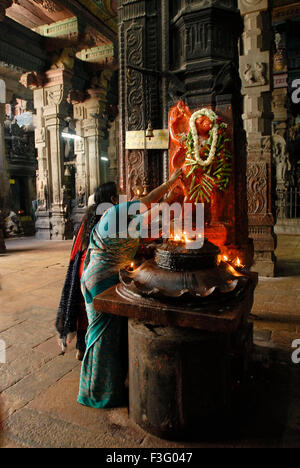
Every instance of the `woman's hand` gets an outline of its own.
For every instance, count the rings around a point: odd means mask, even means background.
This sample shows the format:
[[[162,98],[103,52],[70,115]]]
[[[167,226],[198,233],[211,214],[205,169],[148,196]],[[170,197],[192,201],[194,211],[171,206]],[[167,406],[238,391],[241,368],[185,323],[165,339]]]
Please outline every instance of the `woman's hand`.
[[[168,182],[170,185],[171,186],[181,177],[183,173],[182,174],[182,170],[183,169],[179,168],[175,170],[169,179]]]
[[[168,192],[169,192],[174,183],[175,183],[182,174],[182,170],[181,169],[177,169],[172,175],[168,181],[164,183],[160,186],[152,191],[148,194],[139,200],[149,208],[151,204],[151,203],[155,203],[162,199],[163,196]]]

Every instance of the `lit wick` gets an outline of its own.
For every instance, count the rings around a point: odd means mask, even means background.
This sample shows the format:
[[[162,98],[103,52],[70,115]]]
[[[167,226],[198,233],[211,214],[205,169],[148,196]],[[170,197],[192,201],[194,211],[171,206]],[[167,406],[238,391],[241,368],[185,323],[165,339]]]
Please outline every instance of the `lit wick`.
[[[131,264],[129,268],[128,267],[128,271],[134,271],[134,264],[132,261]]]
[[[228,262],[229,259],[228,258],[226,255],[223,255],[223,260],[224,262]]]
[[[235,266],[240,269],[244,268],[244,265],[241,264],[241,260],[239,258],[238,256],[235,262]]]

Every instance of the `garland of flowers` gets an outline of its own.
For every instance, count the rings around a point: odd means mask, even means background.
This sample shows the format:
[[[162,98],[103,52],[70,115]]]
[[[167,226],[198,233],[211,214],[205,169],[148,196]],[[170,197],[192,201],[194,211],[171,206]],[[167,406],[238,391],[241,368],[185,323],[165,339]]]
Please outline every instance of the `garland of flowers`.
[[[186,135],[182,135],[182,141],[186,148],[186,155],[185,166],[191,167],[186,176],[186,180],[193,175],[189,190],[190,200],[199,203],[210,202],[214,187],[224,192],[227,189],[232,171],[232,156],[228,149],[226,144],[231,140],[226,136],[227,125],[212,110],[206,109],[202,109],[196,112],[191,116],[190,123],[190,132]],[[199,146],[198,135],[195,123],[197,119],[202,116],[207,116],[211,121],[213,126],[209,133],[209,137],[201,149]],[[200,155],[200,148],[202,152],[205,159],[202,159]]]
[[[190,131],[192,135],[193,139],[194,147],[194,154],[195,158],[200,166],[208,166],[214,161],[216,150],[216,146],[218,138],[218,125],[216,124],[217,116],[212,110],[204,108],[198,111],[194,112],[190,119]],[[211,128],[210,134],[212,137],[211,145],[210,149],[209,154],[206,160],[202,160],[200,157],[200,152],[198,138],[198,134],[196,126],[196,120],[202,116],[206,116],[212,121],[213,125],[212,130]]]

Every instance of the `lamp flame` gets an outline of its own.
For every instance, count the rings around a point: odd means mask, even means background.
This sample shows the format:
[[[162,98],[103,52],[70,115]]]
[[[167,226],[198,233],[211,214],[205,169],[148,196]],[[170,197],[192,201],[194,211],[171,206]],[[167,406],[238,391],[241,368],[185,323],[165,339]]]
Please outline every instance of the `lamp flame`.
[[[238,256],[235,262],[235,266],[238,268],[244,268],[244,266],[241,262],[240,258]]]

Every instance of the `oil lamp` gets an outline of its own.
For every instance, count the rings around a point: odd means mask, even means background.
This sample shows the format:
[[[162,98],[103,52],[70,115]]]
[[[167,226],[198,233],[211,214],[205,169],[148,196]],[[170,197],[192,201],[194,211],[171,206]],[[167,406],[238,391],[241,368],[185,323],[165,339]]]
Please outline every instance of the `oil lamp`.
[[[239,257],[237,257],[234,263],[235,267],[238,269],[242,269],[244,268],[244,264],[243,266]]]
[[[128,271],[132,272],[133,270],[134,272],[134,262],[131,262],[130,266],[128,267]]]
[[[148,126],[146,130],[146,138],[149,138],[150,141],[154,136],[154,134],[151,121],[149,121],[148,124]]]

